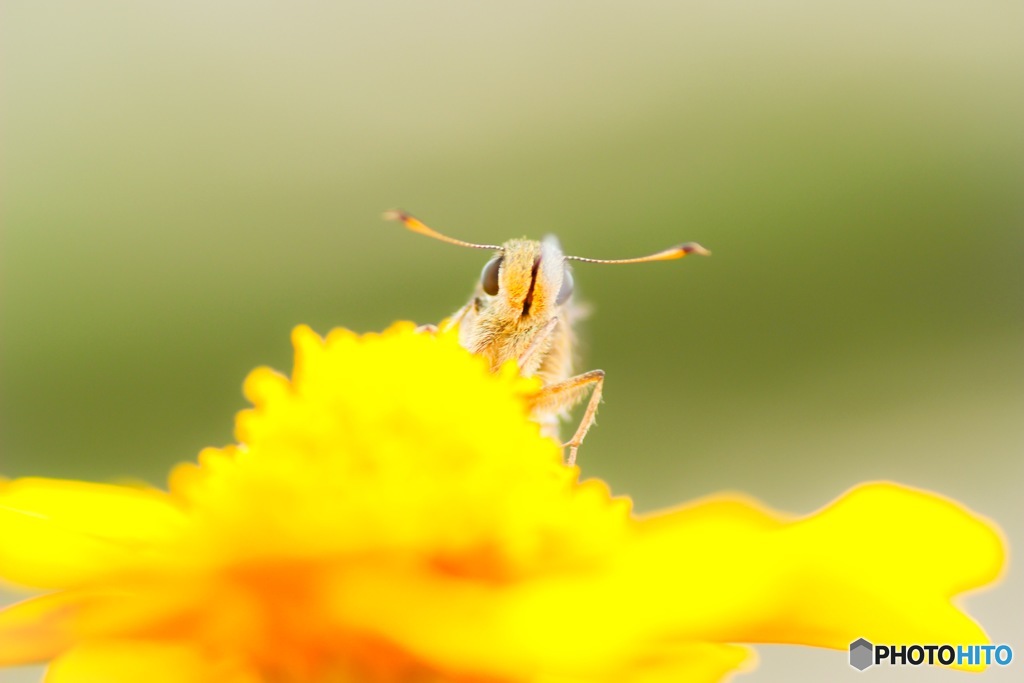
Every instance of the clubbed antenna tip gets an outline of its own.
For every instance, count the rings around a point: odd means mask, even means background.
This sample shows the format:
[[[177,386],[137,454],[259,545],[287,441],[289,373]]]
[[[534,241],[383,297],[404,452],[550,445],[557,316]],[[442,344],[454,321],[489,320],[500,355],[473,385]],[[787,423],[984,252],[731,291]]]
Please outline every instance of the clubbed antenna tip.
[[[678,246],[678,249],[683,252],[683,255],[694,254],[705,256],[710,256],[712,252],[698,243],[694,242],[689,242]]]

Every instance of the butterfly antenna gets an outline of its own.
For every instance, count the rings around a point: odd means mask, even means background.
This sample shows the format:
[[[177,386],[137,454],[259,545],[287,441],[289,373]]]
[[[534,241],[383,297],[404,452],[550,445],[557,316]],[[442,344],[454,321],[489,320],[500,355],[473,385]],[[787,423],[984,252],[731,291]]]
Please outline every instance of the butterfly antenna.
[[[704,256],[708,256],[712,253],[696,242],[689,242],[646,256],[627,259],[597,259],[574,256],[566,256],[566,260],[573,260],[583,262],[605,264],[629,264],[680,259],[690,254],[696,254]]]
[[[445,242],[459,246],[481,249],[502,251],[502,247],[498,245],[477,244],[464,241],[449,237],[436,231],[409,214],[399,210],[389,210],[382,215],[385,220],[399,221],[404,224],[406,228],[414,232]]]

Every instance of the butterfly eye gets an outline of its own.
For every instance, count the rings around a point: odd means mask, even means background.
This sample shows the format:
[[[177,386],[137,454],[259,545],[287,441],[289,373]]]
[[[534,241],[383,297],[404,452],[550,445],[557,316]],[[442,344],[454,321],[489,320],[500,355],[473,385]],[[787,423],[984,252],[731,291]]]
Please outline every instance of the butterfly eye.
[[[566,265],[563,272],[563,280],[556,299],[556,305],[563,305],[572,295],[574,287],[574,281],[571,272]]]
[[[496,256],[485,265],[481,274],[481,281],[482,287],[485,293],[491,296],[497,295],[499,290],[499,272],[502,261],[502,256]]]

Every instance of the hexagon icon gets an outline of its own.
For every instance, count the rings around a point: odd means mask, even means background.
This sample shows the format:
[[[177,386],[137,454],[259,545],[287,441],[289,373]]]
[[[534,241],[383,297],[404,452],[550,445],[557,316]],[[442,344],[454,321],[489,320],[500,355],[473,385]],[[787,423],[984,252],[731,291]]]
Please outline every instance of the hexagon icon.
[[[851,643],[849,647],[849,664],[860,672],[873,665],[873,644],[862,637]]]

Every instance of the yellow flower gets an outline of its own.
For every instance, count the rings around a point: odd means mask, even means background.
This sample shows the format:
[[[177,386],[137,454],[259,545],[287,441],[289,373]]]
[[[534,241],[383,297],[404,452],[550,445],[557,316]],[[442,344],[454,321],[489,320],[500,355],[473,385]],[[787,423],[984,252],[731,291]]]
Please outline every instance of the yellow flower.
[[[985,643],[984,631],[950,603],[951,596],[994,580],[1004,562],[1000,537],[991,525],[942,497],[885,483],[862,485],[810,517],[791,519],[738,496],[722,495],[649,516],[633,515],[629,499],[612,497],[606,485],[562,464],[560,448],[530,422],[524,398],[538,386],[508,367],[493,375],[450,336],[421,334],[400,323],[378,336],[335,330],[324,340],[303,326],[295,330],[296,365],[291,380],[264,368],[250,374],[244,389],[254,406],[237,417],[237,445],[202,451],[197,464],[180,465],[170,475],[169,490],[36,479],[0,483],[0,578],[46,591],[0,613],[0,665],[50,661],[49,683],[133,682],[310,683],[437,681],[717,681],[754,663],[747,642],[792,643],[844,649],[857,636],[884,643]],[[902,533],[867,536],[876,523],[890,528],[897,519]]]

